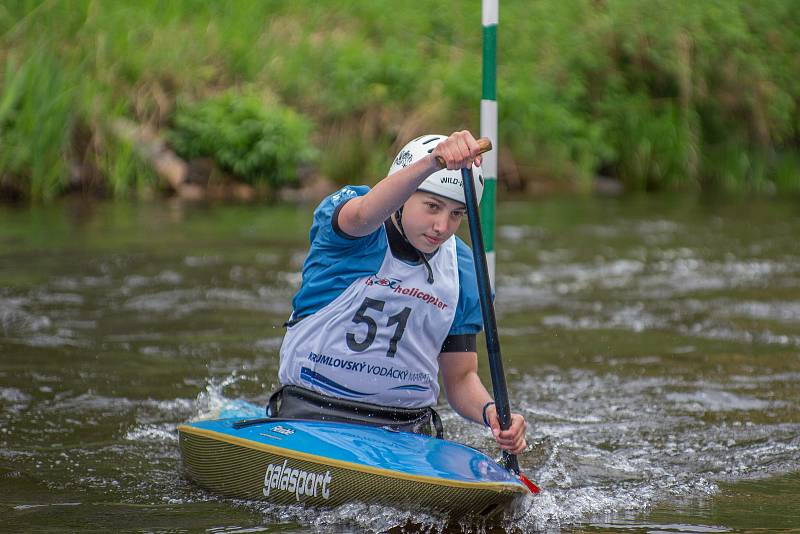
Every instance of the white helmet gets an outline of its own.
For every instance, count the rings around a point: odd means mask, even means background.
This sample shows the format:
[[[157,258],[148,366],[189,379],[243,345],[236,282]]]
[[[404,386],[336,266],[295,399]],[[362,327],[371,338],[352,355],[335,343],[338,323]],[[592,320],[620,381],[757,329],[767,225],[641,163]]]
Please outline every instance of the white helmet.
[[[465,204],[465,200],[461,174],[461,170],[453,170],[443,169],[433,173],[419,186],[418,190],[436,194]],[[432,152],[435,146],[448,137],[443,135],[430,134],[419,137],[411,141],[402,148],[390,167],[389,175],[423,158]],[[484,180],[481,167],[473,164],[472,168],[477,201],[480,203],[484,187]]]

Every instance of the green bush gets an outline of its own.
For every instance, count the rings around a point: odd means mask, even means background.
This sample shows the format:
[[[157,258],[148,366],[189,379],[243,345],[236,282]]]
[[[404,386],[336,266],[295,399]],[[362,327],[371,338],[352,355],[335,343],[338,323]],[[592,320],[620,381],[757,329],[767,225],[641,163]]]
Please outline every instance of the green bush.
[[[312,161],[315,152],[310,142],[311,122],[288,107],[275,103],[264,103],[258,96],[229,92],[203,101],[179,104],[169,136],[170,143],[179,155],[185,158],[210,157],[224,170],[253,185],[268,185],[273,188],[296,183],[298,175],[298,168]]]

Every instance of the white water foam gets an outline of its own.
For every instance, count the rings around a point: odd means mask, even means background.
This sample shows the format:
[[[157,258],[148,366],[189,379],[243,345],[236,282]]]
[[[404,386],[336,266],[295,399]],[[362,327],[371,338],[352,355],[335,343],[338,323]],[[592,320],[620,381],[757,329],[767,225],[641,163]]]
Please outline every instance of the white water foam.
[[[347,532],[361,532],[371,534],[383,533],[393,529],[401,529],[413,524],[411,531],[432,534],[444,533],[448,522],[445,516],[421,510],[409,510],[373,504],[352,503],[329,509],[314,509],[296,505],[290,506],[280,506],[249,501],[240,501],[242,505],[263,515],[264,522],[268,524],[283,523],[300,523],[304,532],[312,532],[322,534]],[[476,532],[476,530],[464,530],[464,532]]]
[[[248,376],[232,371],[228,376],[221,378],[213,378],[209,379],[204,390],[199,394],[195,403],[195,412],[190,420],[203,420],[233,417],[260,417],[266,415],[263,408],[239,399],[230,399],[225,396],[224,390],[242,380],[248,380]]]
[[[163,443],[178,441],[178,437],[175,431],[175,425],[171,423],[159,425],[138,425],[125,434],[124,439],[131,441],[141,442],[145,441]]]

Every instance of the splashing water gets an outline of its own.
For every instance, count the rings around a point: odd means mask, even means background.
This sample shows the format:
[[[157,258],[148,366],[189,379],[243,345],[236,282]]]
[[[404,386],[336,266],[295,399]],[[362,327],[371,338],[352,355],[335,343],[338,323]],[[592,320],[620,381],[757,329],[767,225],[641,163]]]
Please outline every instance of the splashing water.
[[[196,404],[196,415],[190,419],[194,421],[200,420],[232,418],[239,417],[243,419],[254,417],[263,417],[266,410],[242,399],[229,399],[224,396],[224,390],[228,387],[248,378],[244,375],[233,371],[229,375],[221,379],[217,378],[210,379],[204,390],[199,394]]]

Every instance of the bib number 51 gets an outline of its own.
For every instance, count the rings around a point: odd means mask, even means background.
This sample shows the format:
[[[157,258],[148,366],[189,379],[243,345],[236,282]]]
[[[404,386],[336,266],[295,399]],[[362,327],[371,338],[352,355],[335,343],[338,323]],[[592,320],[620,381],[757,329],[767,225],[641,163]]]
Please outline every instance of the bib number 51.
[[[367,328],[366,336],[359,342],[356,338],[356,334],[351,332],[346,333],[346,338],[347,346],[352,350],[356,352],[363,352],[373,344],[377,335],[378,327],[377,320],[368,314],[368,310],[375,310],[381,316],[385,305],[385,301],[374,299],[366,297],[352,318],[352,322],[356,324],[365,324]],[[406,306],[403,310],[396,314],[388,317],[386,327],[389,328],[396,325],[394,334],[390,340],[388,350],[386,354],[387,357],[394,357],[397,350],[397,345],[404,333],[411,310]]]

